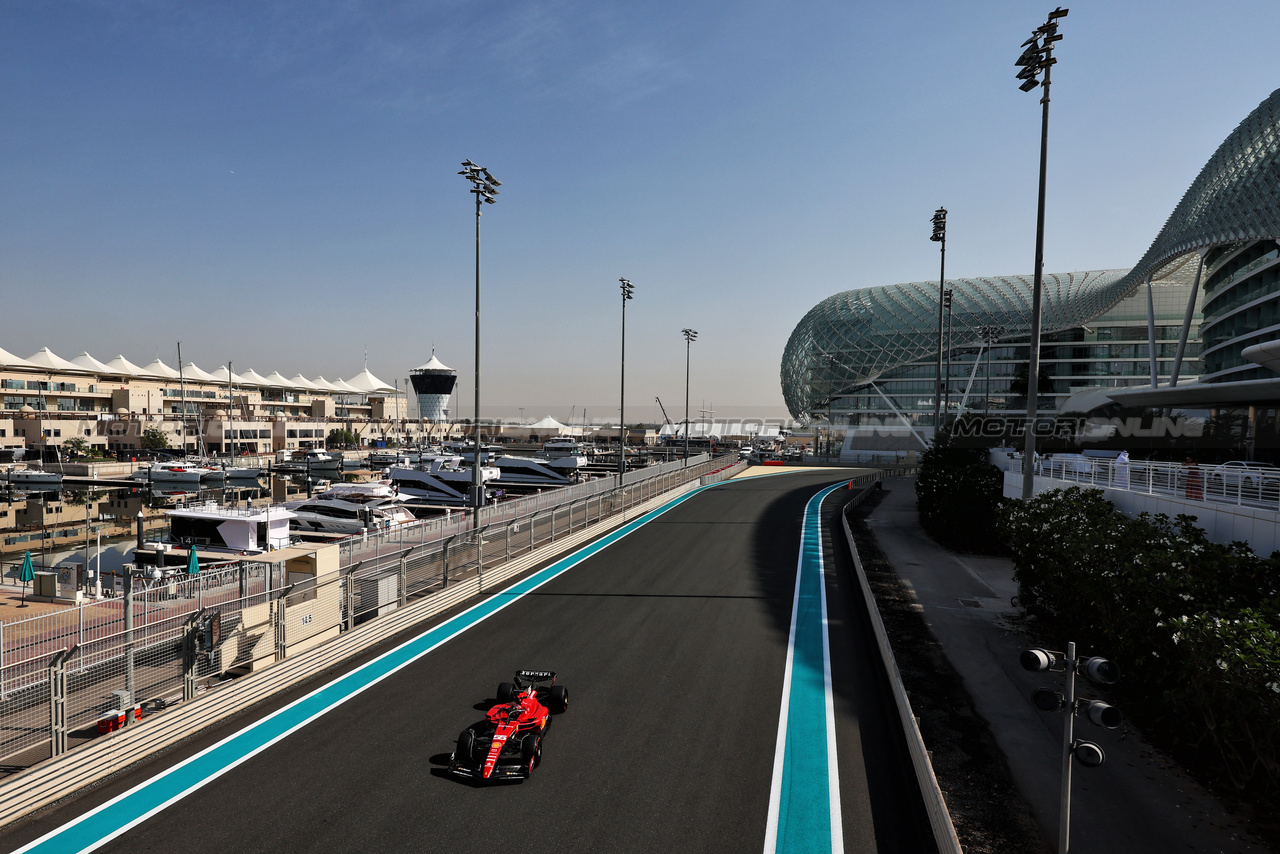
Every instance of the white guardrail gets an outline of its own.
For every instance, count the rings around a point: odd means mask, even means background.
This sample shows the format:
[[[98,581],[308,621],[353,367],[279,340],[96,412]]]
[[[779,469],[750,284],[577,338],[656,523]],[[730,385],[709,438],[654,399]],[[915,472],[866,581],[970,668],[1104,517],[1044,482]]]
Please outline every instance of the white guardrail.
[[[1231,462],[1219,464],[1178,463],[1138,460],[1127,461],[1072,454],[1044,455],[1035,463],[1035,475],[1078,484],[1149,494],[1162,494],[1187,499],[1280,510],[1280,468],[1257,463]],[[1019,456],[1008,460],[1007,470],[1018,473],[1023,473],[1023,459]]]

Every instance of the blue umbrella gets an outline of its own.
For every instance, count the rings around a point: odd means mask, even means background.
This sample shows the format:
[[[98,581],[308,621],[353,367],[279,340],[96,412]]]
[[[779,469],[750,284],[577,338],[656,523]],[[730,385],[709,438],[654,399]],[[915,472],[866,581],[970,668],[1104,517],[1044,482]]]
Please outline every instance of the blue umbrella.
[[[193,544],[189,552],[189,559],[187,565],[187,573],[194,576],[199,574],[200,568],[198,563],[196,550]]]
[[[24,587],[22,603],[19,607],[26,607],[25,602],[26,584],[34,580],[34,568],[30,551],[29,550],[24,553],[23,561],[20,569],[19,578],[23,583]]]

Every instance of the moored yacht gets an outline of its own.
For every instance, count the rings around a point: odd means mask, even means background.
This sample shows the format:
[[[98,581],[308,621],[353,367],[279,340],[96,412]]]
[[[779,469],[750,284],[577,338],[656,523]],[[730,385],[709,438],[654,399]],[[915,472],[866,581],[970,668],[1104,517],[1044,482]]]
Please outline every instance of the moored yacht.
[[[296,516],[290,524],[296,530],[344,535],[357,534],[368,530],[391,527],[415,521],[415,517],[401,504],[402,500],[391,487],[379,484],[340,484],[318,496],[303,500],[288,502],[282,505]],[[348,487],[363,487],[357,490]]]
[[[130,479],[157,482],[174,482],[197,483],[203,479],[214,479],[222,476],[222,470],[189,462],[175,460],[158,462],[149,466],[137,469],[130,475]]]
[[[414,468],[392,467],[387,474],[391,484],[401,495],[414,499],[416,504],[456,506],[465,506],[469,504],[469,491],[472,484],[473,474],[470,468],[462,469],[444,466],[439,459],[429,464]],[[500,470],[495,467],[482,465],[480,469],[482,489],[500,477]]]

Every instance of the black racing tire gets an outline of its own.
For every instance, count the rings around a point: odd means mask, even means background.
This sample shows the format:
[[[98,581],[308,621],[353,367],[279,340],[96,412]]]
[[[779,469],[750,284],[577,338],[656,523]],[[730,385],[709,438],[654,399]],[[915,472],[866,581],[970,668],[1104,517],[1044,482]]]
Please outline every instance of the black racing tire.
[[[511,702],[515,695],[515,687],[513,683],[509,682],[503,682],[498,685],[496,694],[497,702],[502,703]]]
[[[542,747],[541,738],[539,734],[533,733],[528,733],[522,737],[520,744],[521,757],[524,761],[530,763],[529,768],[531,771],[533,766],[540,758]]]
[[[455,761],[461,764],[470,764],[473,762],[474,744],[474,734],[472,730],[466,729],[459,735],[455,752]]]
[[[550,691],[550,710],[555,713],[561,713],[566,712],[569,700],[567,687],[563,686],[553,686]]]

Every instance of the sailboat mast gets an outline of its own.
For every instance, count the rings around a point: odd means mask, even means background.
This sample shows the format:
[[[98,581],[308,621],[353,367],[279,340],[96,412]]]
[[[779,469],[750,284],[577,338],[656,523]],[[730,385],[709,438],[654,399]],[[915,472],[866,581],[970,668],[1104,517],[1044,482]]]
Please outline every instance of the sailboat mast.
[[[182,410],[181,424],[182,430],[182,447],[185,455],[187,443],[187,403],[185,393],[185,380],[181,350],[181,342],[177,341],[177,355],[179,367],[181,404]]]

